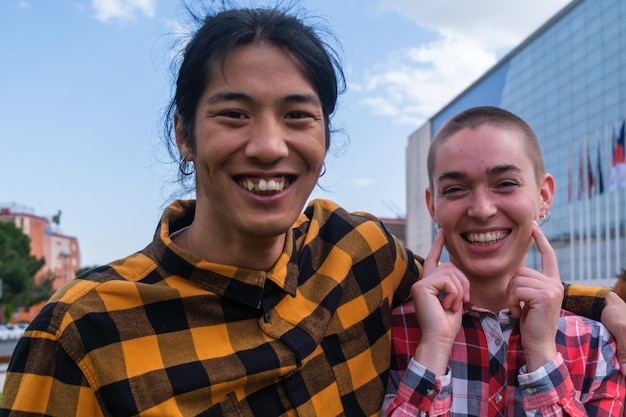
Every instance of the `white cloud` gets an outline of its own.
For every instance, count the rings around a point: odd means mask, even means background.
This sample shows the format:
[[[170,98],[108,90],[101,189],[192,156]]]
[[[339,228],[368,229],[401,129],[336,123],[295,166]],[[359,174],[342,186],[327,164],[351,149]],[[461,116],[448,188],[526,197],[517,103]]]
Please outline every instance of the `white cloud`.
[[[96,19],[105,22],[116,19],[123,20],[134,20],[138,14],[148,17],[154,17],[155,13],[155,0],[92,0],[92,7],[94,10]]]
[[[420,26],[437,32],[450,39],[465,39],[478,44],[487,49],[509,48],[517,44],[539,27],[566,5],[571,0],[536,0],[514,1],[490,0],[474,0],[470,1],[462,0],[382,0],[379,6],[384,10],[390,10],[398,12],[408,17]]]
[[[355,89],[367,96],[360,103],[370,107],[375,114],[383,116],[391,116],[396,124],[420,124],[434,112],[475,80],[497,61],[495,52],[482,49],[470,42],[443,38],[434,42],[405,50],[392,57],[385,63],[369,71]]]
[[[375,114],[392,117],[396,124],[421,124],[436,111],[466,88],[494,64],[506,52],[517,45],[568,3],[568,0],[527,0],[523,2],[504,2],[500,0],[380,0],[381,10],[402,13],[420,26],[438,34],[435,41],[396,52],[383,63],[369,70],[362,80],[349,87],[364,96],[360,104],[370,107]]]

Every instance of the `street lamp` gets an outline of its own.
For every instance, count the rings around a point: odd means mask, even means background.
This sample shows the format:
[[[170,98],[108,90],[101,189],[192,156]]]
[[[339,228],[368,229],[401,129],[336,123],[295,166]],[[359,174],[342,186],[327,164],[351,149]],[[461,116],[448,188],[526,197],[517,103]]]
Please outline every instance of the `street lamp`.
[[[64,284],[66,284],[69,280],[69,258],[71,254],[68,250],[64,248],[65,249],[61,249],[58,256],[63,259],[64,275]]]

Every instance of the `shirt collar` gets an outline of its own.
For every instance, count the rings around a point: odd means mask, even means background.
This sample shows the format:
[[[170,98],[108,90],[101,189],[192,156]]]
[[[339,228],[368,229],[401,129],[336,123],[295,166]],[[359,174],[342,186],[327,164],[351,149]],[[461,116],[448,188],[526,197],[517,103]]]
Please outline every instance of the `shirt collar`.
[[[260,307],[266,285],[267,279],[291,296],[295,296],[298,281],[295,238],[292,230],[288,230],[283,252],[277,261],[269,271],[263,271],[227,265],[212,263],[188,253],[178,246],[174,244],[170,237],[171,234],[190,225],[195,215],[195,200],[177,200],[165,209],[159,226],[155,234],[153,245],[161,256],[157,256],[157,260],[172,273],[187,279],[206,289],[233,300],[256,308]]]

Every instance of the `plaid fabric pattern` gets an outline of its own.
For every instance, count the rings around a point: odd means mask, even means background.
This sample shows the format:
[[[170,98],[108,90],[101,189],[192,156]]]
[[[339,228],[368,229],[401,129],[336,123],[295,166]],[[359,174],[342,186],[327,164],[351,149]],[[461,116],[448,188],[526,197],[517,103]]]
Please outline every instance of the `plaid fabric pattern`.
[[[619,371],[619,364],[615,356],[616,346],[612,336],[601,323],[563,311],[558,326],[556,341],[559,354],[555,359],[532,373],[527,373],[517,319],[512,318],[509,311],[503,311],[497,316],[491,312],[467,304],[461,328],[453,346],[447,375],[438,377],[414,360],[413,356],[420,339],[420,333],[412,302],[394,309],[392,320],[392,358],[389,382],[383,408],[387,415],[402,416],[479,416],[484,417],[507,416],[621,416],[626,392],[626,383]]]
[[[392,307],[409,298],[410,288],[420,271],[412,255],[403,249],[375,217],[364,214],[350,214],[327,200],[312,201],[288,234],[283,254],[270,271],[249,270],[198,260],[171,243],[170,234],[191,223],[195,208],[194,202],[180,201],[167,208],[153,242],[144,250],[79,277],[57,293],[30,326],[16,348],[8,370],[0,416],[369,416],[378,415],[384,395],[390,358],[390,324]]]

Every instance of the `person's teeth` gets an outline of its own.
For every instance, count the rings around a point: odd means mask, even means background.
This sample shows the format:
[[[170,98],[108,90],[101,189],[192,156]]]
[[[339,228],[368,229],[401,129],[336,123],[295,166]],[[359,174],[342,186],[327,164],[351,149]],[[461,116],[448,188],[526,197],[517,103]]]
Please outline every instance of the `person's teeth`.
[[[243,183],[244,187],[250,191],[253,191],[255,187],[255,186],[253,182],[249,180],[244,180]]]
[[[498,241],[504,238],[507,233],[501,232],[492,232],[494,233],[471,234],[467,235],[468,240],[473,243],[488,244]]]
[[[243,187],[249,191],[263,192],[272,191],[282,191],[285,186],[285,180],[279,180],[271,179],[269,180],[261,179],[256,183],[248,179],[244,179],[240,183]]]

